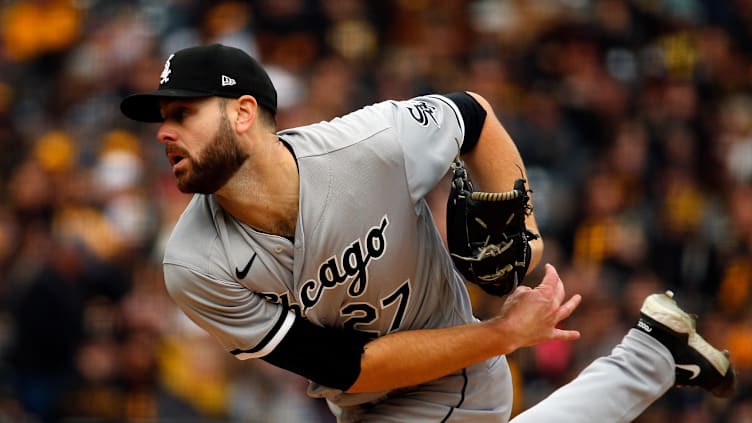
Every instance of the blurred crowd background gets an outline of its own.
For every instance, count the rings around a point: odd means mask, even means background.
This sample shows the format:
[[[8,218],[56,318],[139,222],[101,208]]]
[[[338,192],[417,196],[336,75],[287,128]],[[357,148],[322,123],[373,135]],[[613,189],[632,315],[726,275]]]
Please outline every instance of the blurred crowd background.
[[[252,1],[144,0],[4,0],[0,4],[0,422],[333,422],[323,403],[305,397],[306,381],[256,360],[238,362],[179,313],[164,292],[160,262],[162,245],[189,197],[178,192],[162,148],[155,140],[156,126],[131,123],[119,114],[119,100],[128,93],[156,88],[165,58],[176,49],[199,43],[219,42],[242,48],[266,64],[280,93],[279,128],[325,120],[382,99],[404,99],[424,93],[471,90],[486,96],[517,143],[528,166],[538,221],[546,243],[546,260],[556,265],[570,293],[581,292],[585,301],[565,325],[581,330],[583,339],[572,343],[548,343],[510,355],[516,382],[515,413],[535,403],[576,374],[595,357],[608,353],[635,321],[643,298],[650,293],[671,288],[685,309],[700,314],[699,329],[713,344],[730,348],[739,375],[739,392],[729,400],[718,400],[697,389],[672,390],[648,409],[637,422],[752,423],[752,0],[256,0]],[[480,317],[490,316],[500,303],[471,290]],[[444,192],[439,188],[431,198],[440,216]],[[539,269],[529,279],[539,281]]]

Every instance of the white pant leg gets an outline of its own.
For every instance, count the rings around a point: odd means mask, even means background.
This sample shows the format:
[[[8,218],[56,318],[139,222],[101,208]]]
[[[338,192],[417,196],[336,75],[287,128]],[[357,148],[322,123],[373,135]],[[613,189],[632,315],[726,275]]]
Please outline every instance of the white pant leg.
[[[543,422],[572,423],[605,423],[630,422],[640,415],[647,407],[673,386],[675,377],[675,363],[669,351],[655,339],[632,328],[623,339],[621,344],[616,346],[609,356],[598,358],[581,372],[574,380],[563,386],[539,403],[512,419],[512,423],[538,423]]]

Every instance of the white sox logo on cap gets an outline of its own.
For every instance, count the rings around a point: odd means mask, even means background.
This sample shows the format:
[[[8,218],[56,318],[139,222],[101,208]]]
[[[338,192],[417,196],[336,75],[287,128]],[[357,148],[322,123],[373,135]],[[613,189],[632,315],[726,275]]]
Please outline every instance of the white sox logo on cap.
[[[169,81],[169,76],[172,72],[170,68],[171,64],[171,60],[175,55],[176,54],[171,54],[166,61],[162,72],[160,75],[160,85],[164,84]]]

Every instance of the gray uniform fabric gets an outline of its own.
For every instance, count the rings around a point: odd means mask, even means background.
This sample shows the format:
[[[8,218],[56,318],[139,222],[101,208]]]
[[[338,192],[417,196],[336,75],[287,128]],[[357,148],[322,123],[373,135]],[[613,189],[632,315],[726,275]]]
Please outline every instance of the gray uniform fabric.
[[[270,353],[286,334],[295,318],[303,317],[318,325],[353,328],[381,335],[400,330],[451,326],[475,321],[464,282],[455,271],[423,197],[442,179],[457,154],[464,135],[463,121],[456,106],[446,97],[434,95],[403,101],[389,101],[369,106],[337,119],[280,132],[279,136],[293,147],[300,173],[300,207],[294,243],[286,238],[259,232],[224,213],[211,195],[195,195],[174,229],[165,251],[164,268],[167,291],[185,313],[239,359],[258,358]],[[342,421],[481,422],[503,422],[509,419],[512,403],[511,377],[505,357],[498,357],[429,383],[388,393],[352,394],[310,383],[308,395],[326,398]],[[617,392],[628,398],[648,395],[646,390],[632,389],[630,384],[656,386],[673,376],[663,371],[638,380],[617,374],[619,367],[605,363],[599,391],[604,392],[613,382],[629,388]],[[618,422],[611,410],[594,408],[594,419],[568,421]],[[592,401],[587,396],[574,395],[583,408]],[[623,360],[642,360],[650,354],[644,354]],[[543,404],[555,415],[555,405]]]

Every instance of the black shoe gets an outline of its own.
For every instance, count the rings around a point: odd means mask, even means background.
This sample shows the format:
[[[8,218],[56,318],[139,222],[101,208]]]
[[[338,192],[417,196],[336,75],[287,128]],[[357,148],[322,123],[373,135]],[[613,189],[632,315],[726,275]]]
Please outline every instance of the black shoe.
[[[729,359],[728,350],[721,351],[713,347],[696,332],[695,317],[688,314],[678,307],[673,298],[673,292],[668,291],[662,294],[652,294],[646,298],[640,311],[640,319],[634,327],[652,336],[669,349],[676,363],[675,386],[694,386],[703,388],[720,397],[730,397],[736,389],[736,379],[734,371]]]

